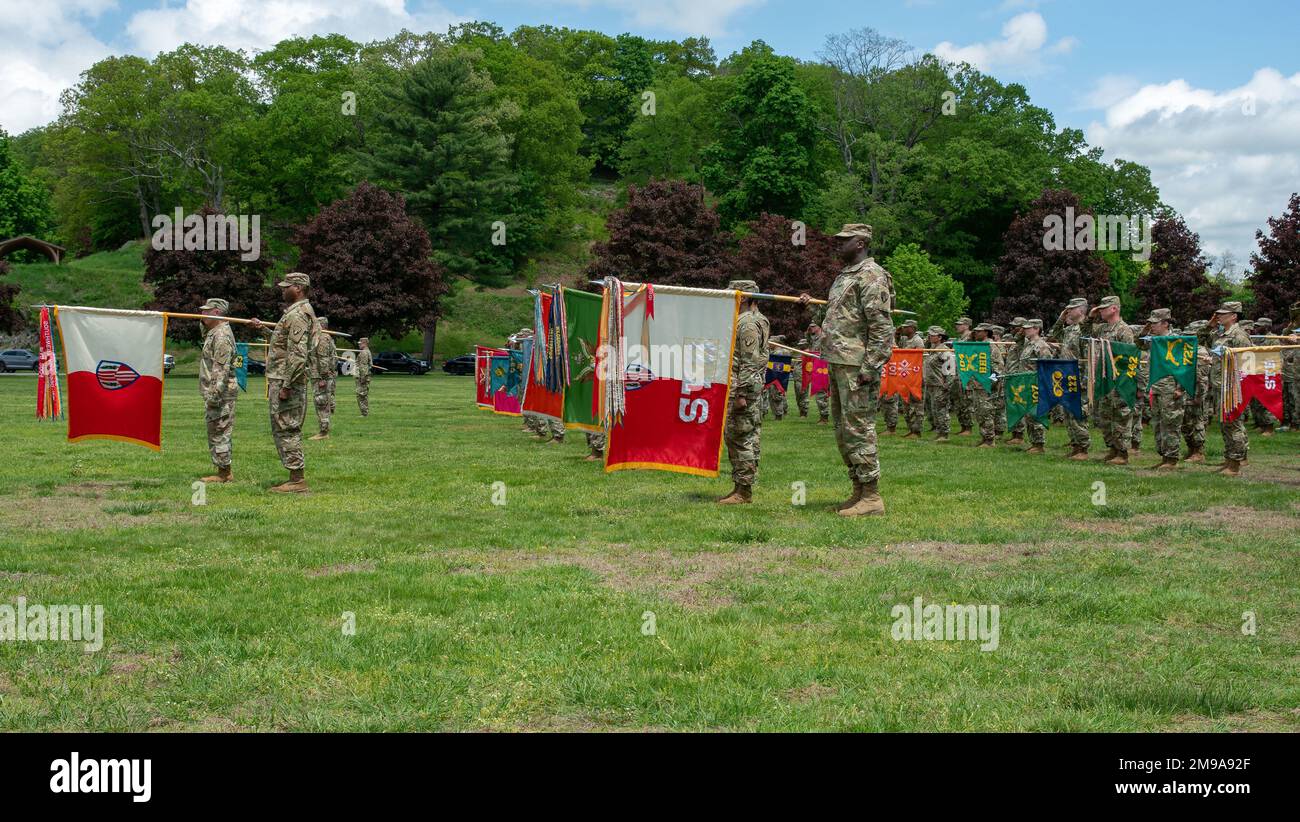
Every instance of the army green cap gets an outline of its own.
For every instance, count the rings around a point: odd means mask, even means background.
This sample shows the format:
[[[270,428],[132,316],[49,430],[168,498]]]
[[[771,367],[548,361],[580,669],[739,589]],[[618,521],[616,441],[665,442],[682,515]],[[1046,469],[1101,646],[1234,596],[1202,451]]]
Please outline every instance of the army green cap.
[[[361,344],[368,344],[369,342],[369,338],[367,337],[362,337],[358,339],[358,343]]]
[[[300,272],[292,272],[285,275],[283,280],[277,283],[277,286],[283,288],[291,285],[295,285],[303,287],[310,287],[310,279],[308,275]]]
[[[727,284],[727,289],[751,293],[758,293],[759,289],[757,283],[752,280],[732,280]]]
[[[974,331],[981,331],[990,332],[995,327],[986,322],[981,322],[972,329]]]
[[[899,326],[900,329],[910,327],[915,328],[918,326],[916,319],[906,318]]]
[[[1171,322],[1172,319],[1171,310],[1167,308],[1158,308],[1153,310],[1146,320],[1148,324],[1160,322]]]
[[[1022,324],[1022,328],[1034,328],[1041,329],[1043,326],[1043,322],[1041,319],[1034,318],[1025,320]]]
[[[926,332],[928,336],[935,336],[946,337],[947,333],[943,327],[935,325],[928,328]]]
[[[839,232],[833,236],[842,238],[859,237],[869,241],[872,237],[872,226],[865,224],[844,224]]]
[[[988,330],[994,333],[999,334],[1003,334],[1007,331],[1003,326],[995,324],[990,324]]]
[[[1220,307],[1213,313],[1218,314],[1240,314],[1242,311],[1242,303],[1238,301],[1227,301],[1220,305]]]
[[[1026,321],[1025,317],[1017,316],[1010,322],[1009,327],[1014,328],[1023,327]]]
[[[961,325],[972,326],[973,322],[971,318],[964,316],[957,318],[954,324]]]
[[[1102,298],[1102,299],[1097,306],[1098,308],[1119,307],[1121,306],[1121,301],[1119,297],[1114,295],[1110,295]]]
[[[774,335],[769,335],[769,342],[776,342],[785,343],[785,335],[779,334]]]
[[[329,326],[329,321],[328,317],[324,316],[319,316],[317,319],[320,324],[324,326]]]
[[[1269,318],[1265,317],[1260,317],[1255,320],[1255,325],[1272,325],[1273,321]]]
[[[201,306],[200,311],[214,310],[221,315],[225,315],[229,310],[229,304],[226,300],[218,298],[210,298]]]
[[[1205,320],[1195,320],[1190,322],[1183,331],[1187,334],[1195,334],[1206,328],[1209,323]]]
[[[1127,325],[1131,331],[1135,334],[1140,334],[1144,330],[1145,326],[1140,324],[1134,324],[1131,323]]]
[[[1083,297],[1074,297],[1067,303],[1066,308],[1068,310],[1079,308],[1087,308],[1088,304],[1087,299]]]

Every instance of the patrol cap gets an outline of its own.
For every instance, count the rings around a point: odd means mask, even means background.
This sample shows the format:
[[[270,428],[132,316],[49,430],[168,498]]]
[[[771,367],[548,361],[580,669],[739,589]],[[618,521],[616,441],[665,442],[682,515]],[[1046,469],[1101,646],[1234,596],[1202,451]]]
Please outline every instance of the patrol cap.
[[[215,310],[217,314],[225,315],[229,310],[229,304],[226,300],[218,298],[210,298],[200,307],[200,311]]]
[[[769,342],[780,342],[782,343],[786,340],[785,335],[781,334],[774,335],[769,335]]]
[[[1213,313],[1218,314],[1240,314],[1242,311],[1242,303],[1238,301],[1227,301],[1220,305],[1220,307]]]
[[[1079,308],[1087,308],[1088,304],[1086,297],[1074,297],[1067,303],[1066,308],[1067,310]]]
[[[328,326],[329,322],[328,317],[322,316],[317,317],[318,323],[324,326]]]
[[[975,331],[983,331],[988,332],[993,330],[993,326],[986,322],[982,322],[975,326],[972,330]]]
[[[844,224],[839,232],[833,236],[841,238],[860,237],[869,241],[872,237],[872,226],[865,224]]]
[[[915,319],[907,318],[899,326],[900,329],[910,327],[915,328],[917,327],[917,323]]]
[[[1166,308],[1157,308],[1152,311],[1146,320],[1146,323],[1171,322],[1172,318],[1170,309]]]
[[[935,325],[928,328],[926,332],[928,336],[935,336],[946,337],[947,333],[943,327]]]
[[[1273,321],[1269,318],[1265,317],[1260,317],[1255,320],[1255,325],[1272,325]]]
[[[990,324],[988,330],[994,333],[999,334],[1004,334],[1006,330],[1003,326],[995,324]]]
[[[368,344],[370,338],[366,337],[362,337],[358,339],[358,343],[363,344]]]
[[[1043,321],[1040,319],[1034,318],[1025,320],[1022,324],[1022,328],[1032,328],[1041,329],[1043,326]]]
[[[1208,321],[1199,319],[1191,322],[1183,329],[1185,334],[1195,334],[1205,329],[1209,325]]]
[[[1121,301],[1119,297],[1114,295],[1110,295],[1102,298],[1097,306],[1098,308],[1119,307],[1121,306]]]
[[[1024,327],[1026,320],[1024,317],[1016,316],[1009,324],[1011,328],[1017,328]]]
[[[957,318],[954,324],[961,325],[972,326],[973,322],[971,318],[964,316]]]
[[[1141,333],[1146,326],[1139,324],[1127,324],[1130,330],[1137,334]]]
[[[735,290],[750,293],[758,293],[759,289],[756,281],[744,279],[746,280],[733,280],[728,283],[727,290]]]
[[[277,283],[277,287],[285,288],[291,285],[295,285],[303,287],[310,287],[310,279],[308,275],[300,272],[292,272],[285,275],[283,280]]]

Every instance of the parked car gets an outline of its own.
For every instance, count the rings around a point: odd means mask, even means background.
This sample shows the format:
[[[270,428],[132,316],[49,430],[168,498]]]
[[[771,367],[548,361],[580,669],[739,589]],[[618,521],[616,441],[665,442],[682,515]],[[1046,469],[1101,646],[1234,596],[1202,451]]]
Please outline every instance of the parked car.
[[[169,374],[175,365],[175,359],[173,355],[169,354],[165,354],[163,364],[165,374]]]
[[[416,359],[402,352],[386,351],[380,353],[373,361],[373,365],[383,369],[380,373],[407,373],[413,375],[421,375],[426,373],[431,369],[427,361]]]
[[[474,375],[476,366],[476,354],[465,354],[446,361],[442,366],[442,370],[446,373],[454,375]]]
[[[0,352],[0,370],[14,371],[19,370],[29,370],[36,371],[38,366],[38,357],[27,349],[9,349]]]

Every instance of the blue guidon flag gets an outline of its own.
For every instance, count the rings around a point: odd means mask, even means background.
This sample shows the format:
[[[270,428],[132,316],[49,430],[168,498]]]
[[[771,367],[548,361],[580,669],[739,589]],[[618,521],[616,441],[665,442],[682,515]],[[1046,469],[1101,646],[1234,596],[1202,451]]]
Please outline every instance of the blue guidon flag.
[[[101,387],[108,390],[117,390],[130,386],[140,378],[140,374],[126,363],[107,360],[101,360],[98,364],[96,370],[96,378]]]

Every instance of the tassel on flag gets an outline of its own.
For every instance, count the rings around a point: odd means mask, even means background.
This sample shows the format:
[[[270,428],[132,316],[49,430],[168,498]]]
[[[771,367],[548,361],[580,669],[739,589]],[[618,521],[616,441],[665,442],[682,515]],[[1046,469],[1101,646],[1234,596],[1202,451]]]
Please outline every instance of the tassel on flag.
[[[64,415],[62,405],[58,377],[57,360],[53,345],[49,310],[49,306],[41,306],[39,336],[37,407],[36,411],[38,420],[49,420],[62,419]]]

